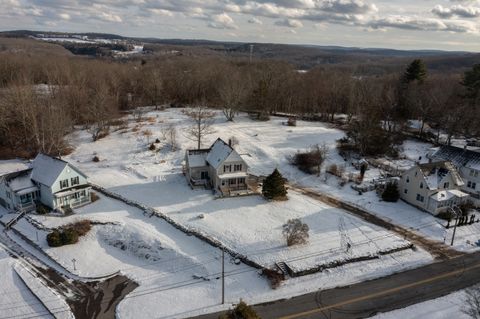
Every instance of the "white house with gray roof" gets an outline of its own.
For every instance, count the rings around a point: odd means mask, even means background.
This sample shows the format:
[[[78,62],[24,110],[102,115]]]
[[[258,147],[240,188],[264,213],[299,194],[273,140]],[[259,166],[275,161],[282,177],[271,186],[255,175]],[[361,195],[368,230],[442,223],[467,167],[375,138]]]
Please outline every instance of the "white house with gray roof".
[[[72,165],[60,159],[52,157],[39,153],[28,168],[7,173],[3,173],[0,177],[0,204],[10,210],[15,210],[30,211],[35,210],[37,202],[39,202],[53,209],[64,211],[68,208],[77,207],[86,204],[90,202],[90,186],[87,181],[87,177],[82,172]]]
[[[469,193],[476,204],[480,206],[480,152],[451,146],[442,146],[436,149],[427,156],[432,160],[437,161],[439,160],[452,162],[456,167],[460,175],[464,181],[464,184],[461,188],[462,191]]]
[[[464,186],[464,182],[454,165],[450,162],[441,162],[427,163],[417,165],[404,172],[399,182],[399,190],[401,199],[413,205],[434,215],[438,214],[449,209],[449,207],[457,206],[462,204],[469,199],[470,195],[460,190]]]
[[[185,157],[185,175],[190,185],[195,186],[204,186],[218,191],[224,195],[228,195],[232,192],[236,192],[243,191],[248,189],[247,182],[248,174],[247,172],[248,166],[242,158],[233,148],[228,142],[228,144],[219,138],[214,142],[210,148],[204,149],[187,150]]]

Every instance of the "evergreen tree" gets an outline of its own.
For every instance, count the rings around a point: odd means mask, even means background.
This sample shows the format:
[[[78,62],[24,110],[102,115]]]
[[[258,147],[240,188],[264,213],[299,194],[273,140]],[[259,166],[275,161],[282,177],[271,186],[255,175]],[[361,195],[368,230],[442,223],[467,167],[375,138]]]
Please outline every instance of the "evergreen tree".
[[[424,82],[427,76],[427,69],[425,63],[420,59],[415,59],[407,68],[404,74],[403,79],[404,83],[408,84],[412,82],[417,81],[420,83]]]
[[[468,93],[468,97],[474,99],[480,96],[480,64],[477,64],[473,66],[472,70],[468,71],[466,71],[463,78],[462,85],[466,88]]]
[[[282,199],[286,197],[287,193],[285,186],[285,181],[283,177],[276,168],[263,182],[262,193],[265,198],[270,199]]]
[[[394,182],[388,182],[382,194],[382,198],[384,201],[391,202],[397,202],[400,197],[397,184]]]

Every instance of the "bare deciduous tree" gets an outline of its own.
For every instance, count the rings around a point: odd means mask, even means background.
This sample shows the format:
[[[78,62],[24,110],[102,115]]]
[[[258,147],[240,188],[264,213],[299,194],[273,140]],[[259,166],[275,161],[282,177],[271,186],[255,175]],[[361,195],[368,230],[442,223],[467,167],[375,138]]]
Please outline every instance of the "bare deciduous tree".
[[[186,129],[187,138],[197,142],[197,148],[200,149],[202,140],[205,136],[213,133],[214,131],[211,126],[214,121],[214,117],[215,113],[202,105],[196,107],[186,111],[186,115],[189,116],[192,122],[192,125]]]
[[[288,247],[289,246],[303,244],[307,243],[309,236],[309,226],[301,221],[300,219],[291,219],[286,222],[283,226],[283,234],[287,242]]]
[[[239,108],[241,104],[245,99],[248,93],[246,79],[237,71],[233,71],[226,75],[222,82],[218,88],[218,92],[221,100],[223,104],[223,113],[228,121],[232,121],[239,111]]]

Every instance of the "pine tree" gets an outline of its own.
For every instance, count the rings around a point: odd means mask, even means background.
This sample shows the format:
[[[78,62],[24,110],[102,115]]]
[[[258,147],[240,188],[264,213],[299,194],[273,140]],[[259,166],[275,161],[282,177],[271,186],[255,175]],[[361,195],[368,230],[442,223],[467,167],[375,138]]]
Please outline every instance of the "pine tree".
[[[276,168],[264,181],[262,189],[262,193],[266,199],[283,199],[287,196],[287,191],[285,187],[285,181],[283,177]]]
[[[472,98],[474,99],[480,96],[480,64],[475,64],[471,70],[465,72],[463,79],[462,84],[467,90],[468,94],[467,95],[468,98]]]
[[[382,198],[384,201],[391,202],[397,202],[400,196],[397,184],[394,182],[388,182],[386,185],[385,189],[382,194]]]
[[[423,83],[427,76],[427,69],[425,63],[420,59],[415,59],[407,68],[404,74],[404,75],[403,79],[406,84],[416,81],[420,82],[418,83]]]

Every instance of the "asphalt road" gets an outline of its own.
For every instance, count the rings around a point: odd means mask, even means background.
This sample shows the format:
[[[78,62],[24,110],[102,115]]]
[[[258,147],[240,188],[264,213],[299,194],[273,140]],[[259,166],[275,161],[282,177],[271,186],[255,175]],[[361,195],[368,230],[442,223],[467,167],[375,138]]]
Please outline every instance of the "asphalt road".
[[[259,315],[264,319],[294,319],[299,318],[340,319],[367,318],[377,313],[390,311],[424,301],[440,297],[447,294],[473,285],[480,282],[480,252],[462,256],[373,280],[344,287],[315,292],[289,299],[254,306]],[[218,319],[219,313],[195,317],[199,319]]]

